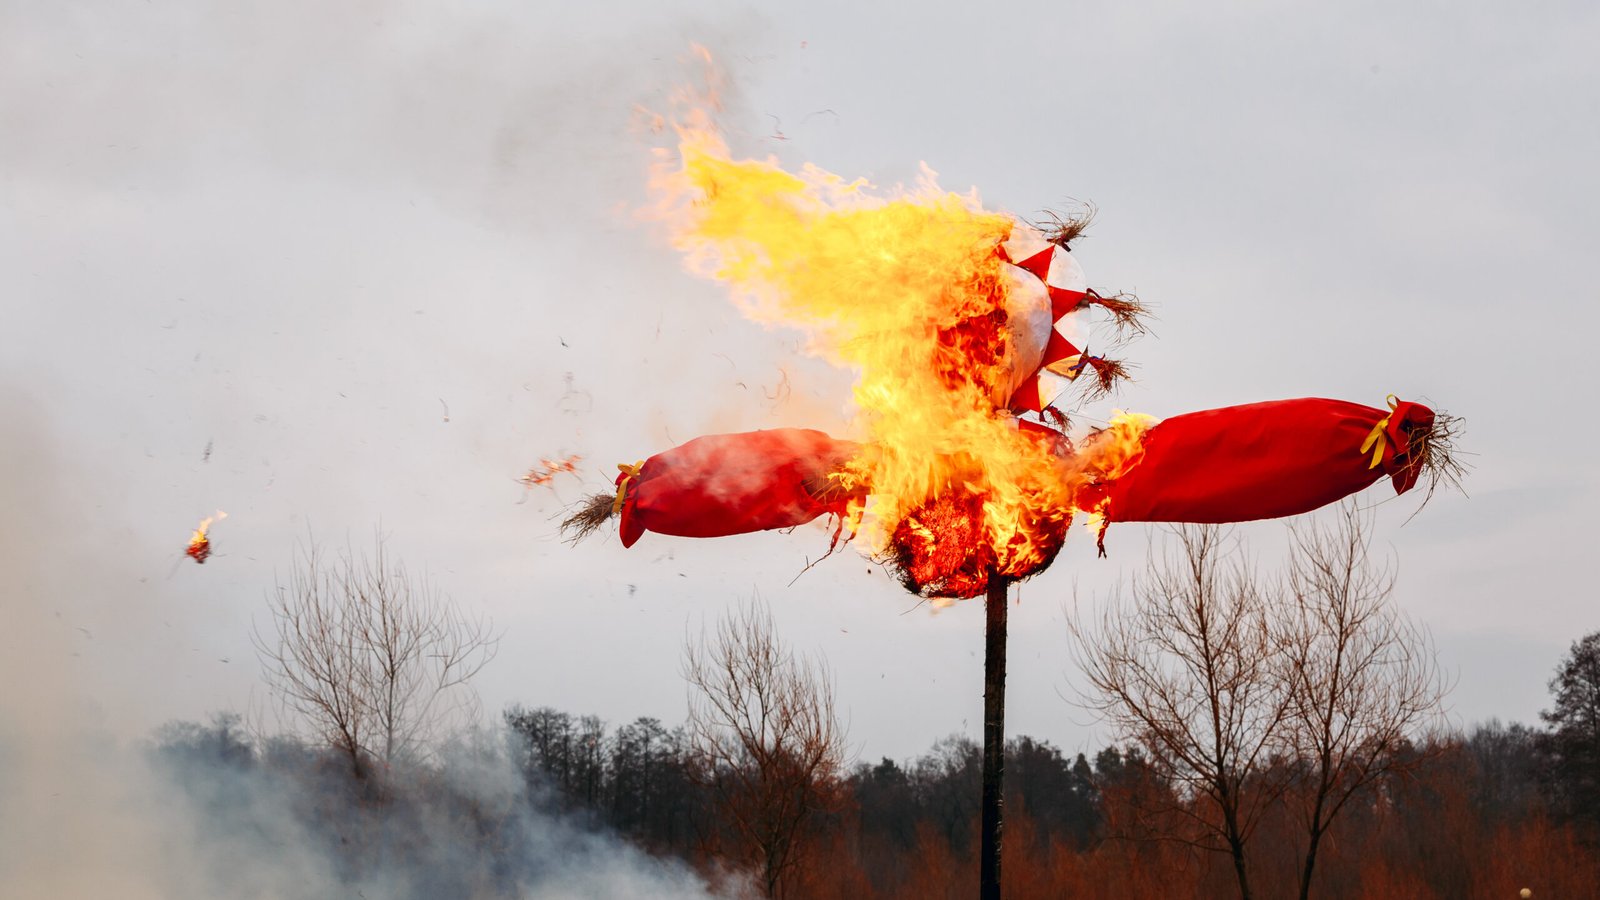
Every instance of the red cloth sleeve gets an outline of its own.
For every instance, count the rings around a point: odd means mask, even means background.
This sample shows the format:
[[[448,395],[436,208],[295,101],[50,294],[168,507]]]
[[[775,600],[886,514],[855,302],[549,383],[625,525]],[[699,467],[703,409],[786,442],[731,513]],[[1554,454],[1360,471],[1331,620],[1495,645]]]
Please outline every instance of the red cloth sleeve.
[[[619,531],[625,548],[636,542],[645,530],[686,537],[715,537],[801,525],[829,512],[842,512],[849,497],[833,487],[827,475],[856,455],[860,447],[852,442],[836,440],[818,430],[784,429],[704,436],[649,458],[626,486]]]
[[[1226,523],[1295,515],[1316,509],[1363,489],[1388,474],[1400,494],[1416,482],[1418,467],[1408,464],[1410,431],[1432,425],[1433,412],[1420,404],[1398,402],[1392,411],[1337,400],[1312,398],[1266,402],[1179,415],[1160,422],[1143,435],[1143,458],[1113,481],[1087,486],[1078,493],[1079,508],[1100,511],[1111,521]],[[1377,467],[1372,466],[1373,448],[1361,449],[1377,424],[1388,416]]]

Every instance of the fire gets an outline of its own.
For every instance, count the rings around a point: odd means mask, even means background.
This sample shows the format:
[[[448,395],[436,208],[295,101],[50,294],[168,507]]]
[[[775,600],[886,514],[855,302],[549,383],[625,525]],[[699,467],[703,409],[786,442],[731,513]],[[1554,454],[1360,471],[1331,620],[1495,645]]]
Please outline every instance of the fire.
[[[853,506],[848,524],[871,555],[894,562],[908,588],[928,596],[969,597],[982,593],[990,579],[1019,580],[1049,564],[1059,549],[1075,509],[1076,488],[1117,463],[1094,452],[1074,454],[1064,437],[1023,430],[1005,406],[1013,388],[1007,306],[1008,279],[998,247],[1018,224],[1013,216],[984,209],[976,193],[945,192],[925,165],[915,186],[882,193],[863,180],[849,181],[810,165],[793,174],[773,161],[735,160],[704,109],[694,109],[676,126],[677,154],[662,153],[651,182],[660,202],[654,214],[667,221],[691,271],[725,283],[747,316],[764,323],[801,329],[808,337],[807,351],[858,373],[852,397],[868,449],[834,475],[845,489],[871,491],[871,502]],[[1142,429],[1131,416],[1116,427],[1129,434]],[[1112,454],[1112,441],[1089,444]]]
[[[1102,486],[1110,483],[1138,464],[1144,453],[1143,436],[1158,420],[1148,415],[1115,410],[1106,428],[1093,432],[1084,442],[1084,454],[1091,462],[1085,468],[1085,480],[1078,490],[1077,505],[1085,511],[1085,528],[1102,538],[1108,514]]]
[[[539,466],[533,467],[517,479],[527,490],[540,486],[549,486],[557,475],[563,473],[575,473],[576,464],[583,458],[577,454],[561,459],[541,458]]]
[[[1144,456],[1143,438],[1146,432],[1160,420],[1145,414],[1115,410],[1106,427],[1093,432],[1083,441],[1084,473],[1090,484],[1113,481],[1137,465]]]
[[[197,564],[203,564],[211,554],[211,542],[209,538],[209,529],[212,524],[227,517],[226,513],[220,510],[213,516],[204,517],[193,532],[190,540],[185,551],[186,555],[195,560]]]

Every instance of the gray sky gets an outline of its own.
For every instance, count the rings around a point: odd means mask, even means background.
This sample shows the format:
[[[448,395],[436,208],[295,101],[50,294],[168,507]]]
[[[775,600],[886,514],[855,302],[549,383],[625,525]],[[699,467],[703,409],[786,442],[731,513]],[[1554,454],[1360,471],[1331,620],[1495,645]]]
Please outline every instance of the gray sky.
[[[795,647],[827,656],[862,756],[911,756],[951,730],[979,734],[982,608],[972,602],[932,615],[868,562],[846,553],[789,582],[827,543],[819,528],[702,542],[649,535],[628,552],[609,533],[574,549],[559,542],[553,517],[613,469],[702,433],[790,425],[843,431],[849,376],[796,356],[797,335],[744,322],[716,285],[687,276],[661,236],[629,215],[644,202],[648,147],[635,108],[663,108],[690,42],[707,44],[727,70],[735,95],[724,123],[736,150],[888,184],[913,180],[924,159],[952,190],[977,186],[989,206],[1025,214],[1078,197],[1100,207],[1090,238],[1075,248],[1094,286],[1134,290],[1157,307],[1156,335],[1131,347],[1139,381],[1114,404],[1156,415],[1289,396],[1424,399],[1467,418],[1471,499],[1445,494],[1406,525],[1416,501],[1374,487],[1379,538],[1400,560],[1399,603],[1430,627],[1459,682],[1451,701],[1459,721],[1535,717],[1553,664],[1571,641],[1600,625],[1587,565],[1596,497],[1593,243],[1600,134],[1599,12],[1590,4],[1103,4],[783,4],[478,4],[0,0],[0,404],[8,642],[34,650],[38,666],[5,675],[54,683],[52,711],[131,736],[165,719],[262,704],[248,633],[298,540],[362,544],[380,527],[396,553],[506,631],[500,656],[478,682],[490,712],[517,701],[607,717],[683,717],[682,637],[744,598],[760,594]],[[1091,750],[1105,740],[1070,704],[1064,616],[1143,564],[1146,533],[1121,525],[1103,561],[1080,530],[1053,570],[1023,586],[1012,619],[1009,730]],[[552,453],[583,453],[585,480],[523,497],[515,476]],[[215,557],[201,568],[180,558],[190,527],[219,507]],[[1270,561],[1283,529],[1270,522],[1240,529]],[[779,403],[766,396],[786,373],[794,392]]]

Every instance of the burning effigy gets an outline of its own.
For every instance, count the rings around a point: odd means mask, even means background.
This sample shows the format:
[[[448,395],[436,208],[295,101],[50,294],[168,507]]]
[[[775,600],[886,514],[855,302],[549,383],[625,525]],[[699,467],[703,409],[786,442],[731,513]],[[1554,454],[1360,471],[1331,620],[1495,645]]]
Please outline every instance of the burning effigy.
[[[1087,219],[1059,219],[1040,224],[984,208],[976,194],[945,192],[927,168],[914,188],[884,193],[810,166],[794,174],[771,161],[735,160],[707,114],[695,110],[676,126],[677,152],[664,155],[654,174],[657,209],[692,272],[724,283],[749,318],[803,331],[807,352],[860,373],[852,391],[861,441],[842,441],[813,430],[786,429],[706,436],[619,468],[614,492],[593,495],[563,523],[578,538],[616,516],[625,547],[647,532],[711,538],[800,525],[826,515],[867,555],[893,568],[908,589],[925,597],[958,599],[1028,577],[1051,564],[1080,510],[1104,528],[1121,521],[1229,522],[1296,514],[1330,503],[1389,475],[1402,494],[1425,473],[1449,477],[1451,420],[1415,403],[1392,402],[1390,411],[1331,400],[1291,400],[1156,419],[1119,412],[1105,427],[1073,440],[1063,407],[1107,395],[1128,372],[1127,364],[1080,350],[1081,317],[1099,311],[1121,339],[1140,333],[1145,310],[1135,297],[1091,288],[1071,248]]]
[[[1457,419],[1391,396],[1387,410],[1327,398],[1284,400],[1156,418],[1120,411],[1087,433],[1072,428],[1080,404],[1109,395],[1130,368],[1121,361],[1089,353],[1083,318],[1109,319],[1115,344],[1143,332],[1144,307],[1130,295],[1091,288],[1071,248],[1088,217],[1034,223],[983,206],[976,193],[945,192],[929,169],[911,189],[882,192],[809,165],[794,173],[769,160],[735,160],[702,105],[675,123],[676,152],[662,152],[653,180],[656,219],[665,223],[692,273],[723,282],[748,318],[803,332],[806,352],[855,372],[853,441],[801,427],[708,435],[619,467],[613,488],[578,503],[561,525],[575,541],[616,519],[625,548],[648,532],[689,537],[716,537],[796,527],[826,516],[834,518],[829,554],[844,540],[896,573],[906,590],[939,603],[985,596],[984,707],[979,880],[983,897],[1000,897],[1007,596],[1010,585],[1045,570],[1056,558],[1078,513],[1086,514],[1104,556],[1106,531],[1113,522],[1234,522],[1306,513],[1389,477],[1397,493],[1457,480],[1462,470],[1451,452]]]

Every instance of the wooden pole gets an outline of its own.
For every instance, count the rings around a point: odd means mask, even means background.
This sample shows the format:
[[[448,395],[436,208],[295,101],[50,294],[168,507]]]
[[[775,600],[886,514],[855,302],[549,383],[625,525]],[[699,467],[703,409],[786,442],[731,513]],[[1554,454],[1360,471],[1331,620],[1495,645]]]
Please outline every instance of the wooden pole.
[[[1004,702],[1007,610],[1007,581],[994,574],[988,583],[986,599],[986,621],[983,778],[981,812],[980,900],[1001,900],[1001,863],[1004,744]]]

